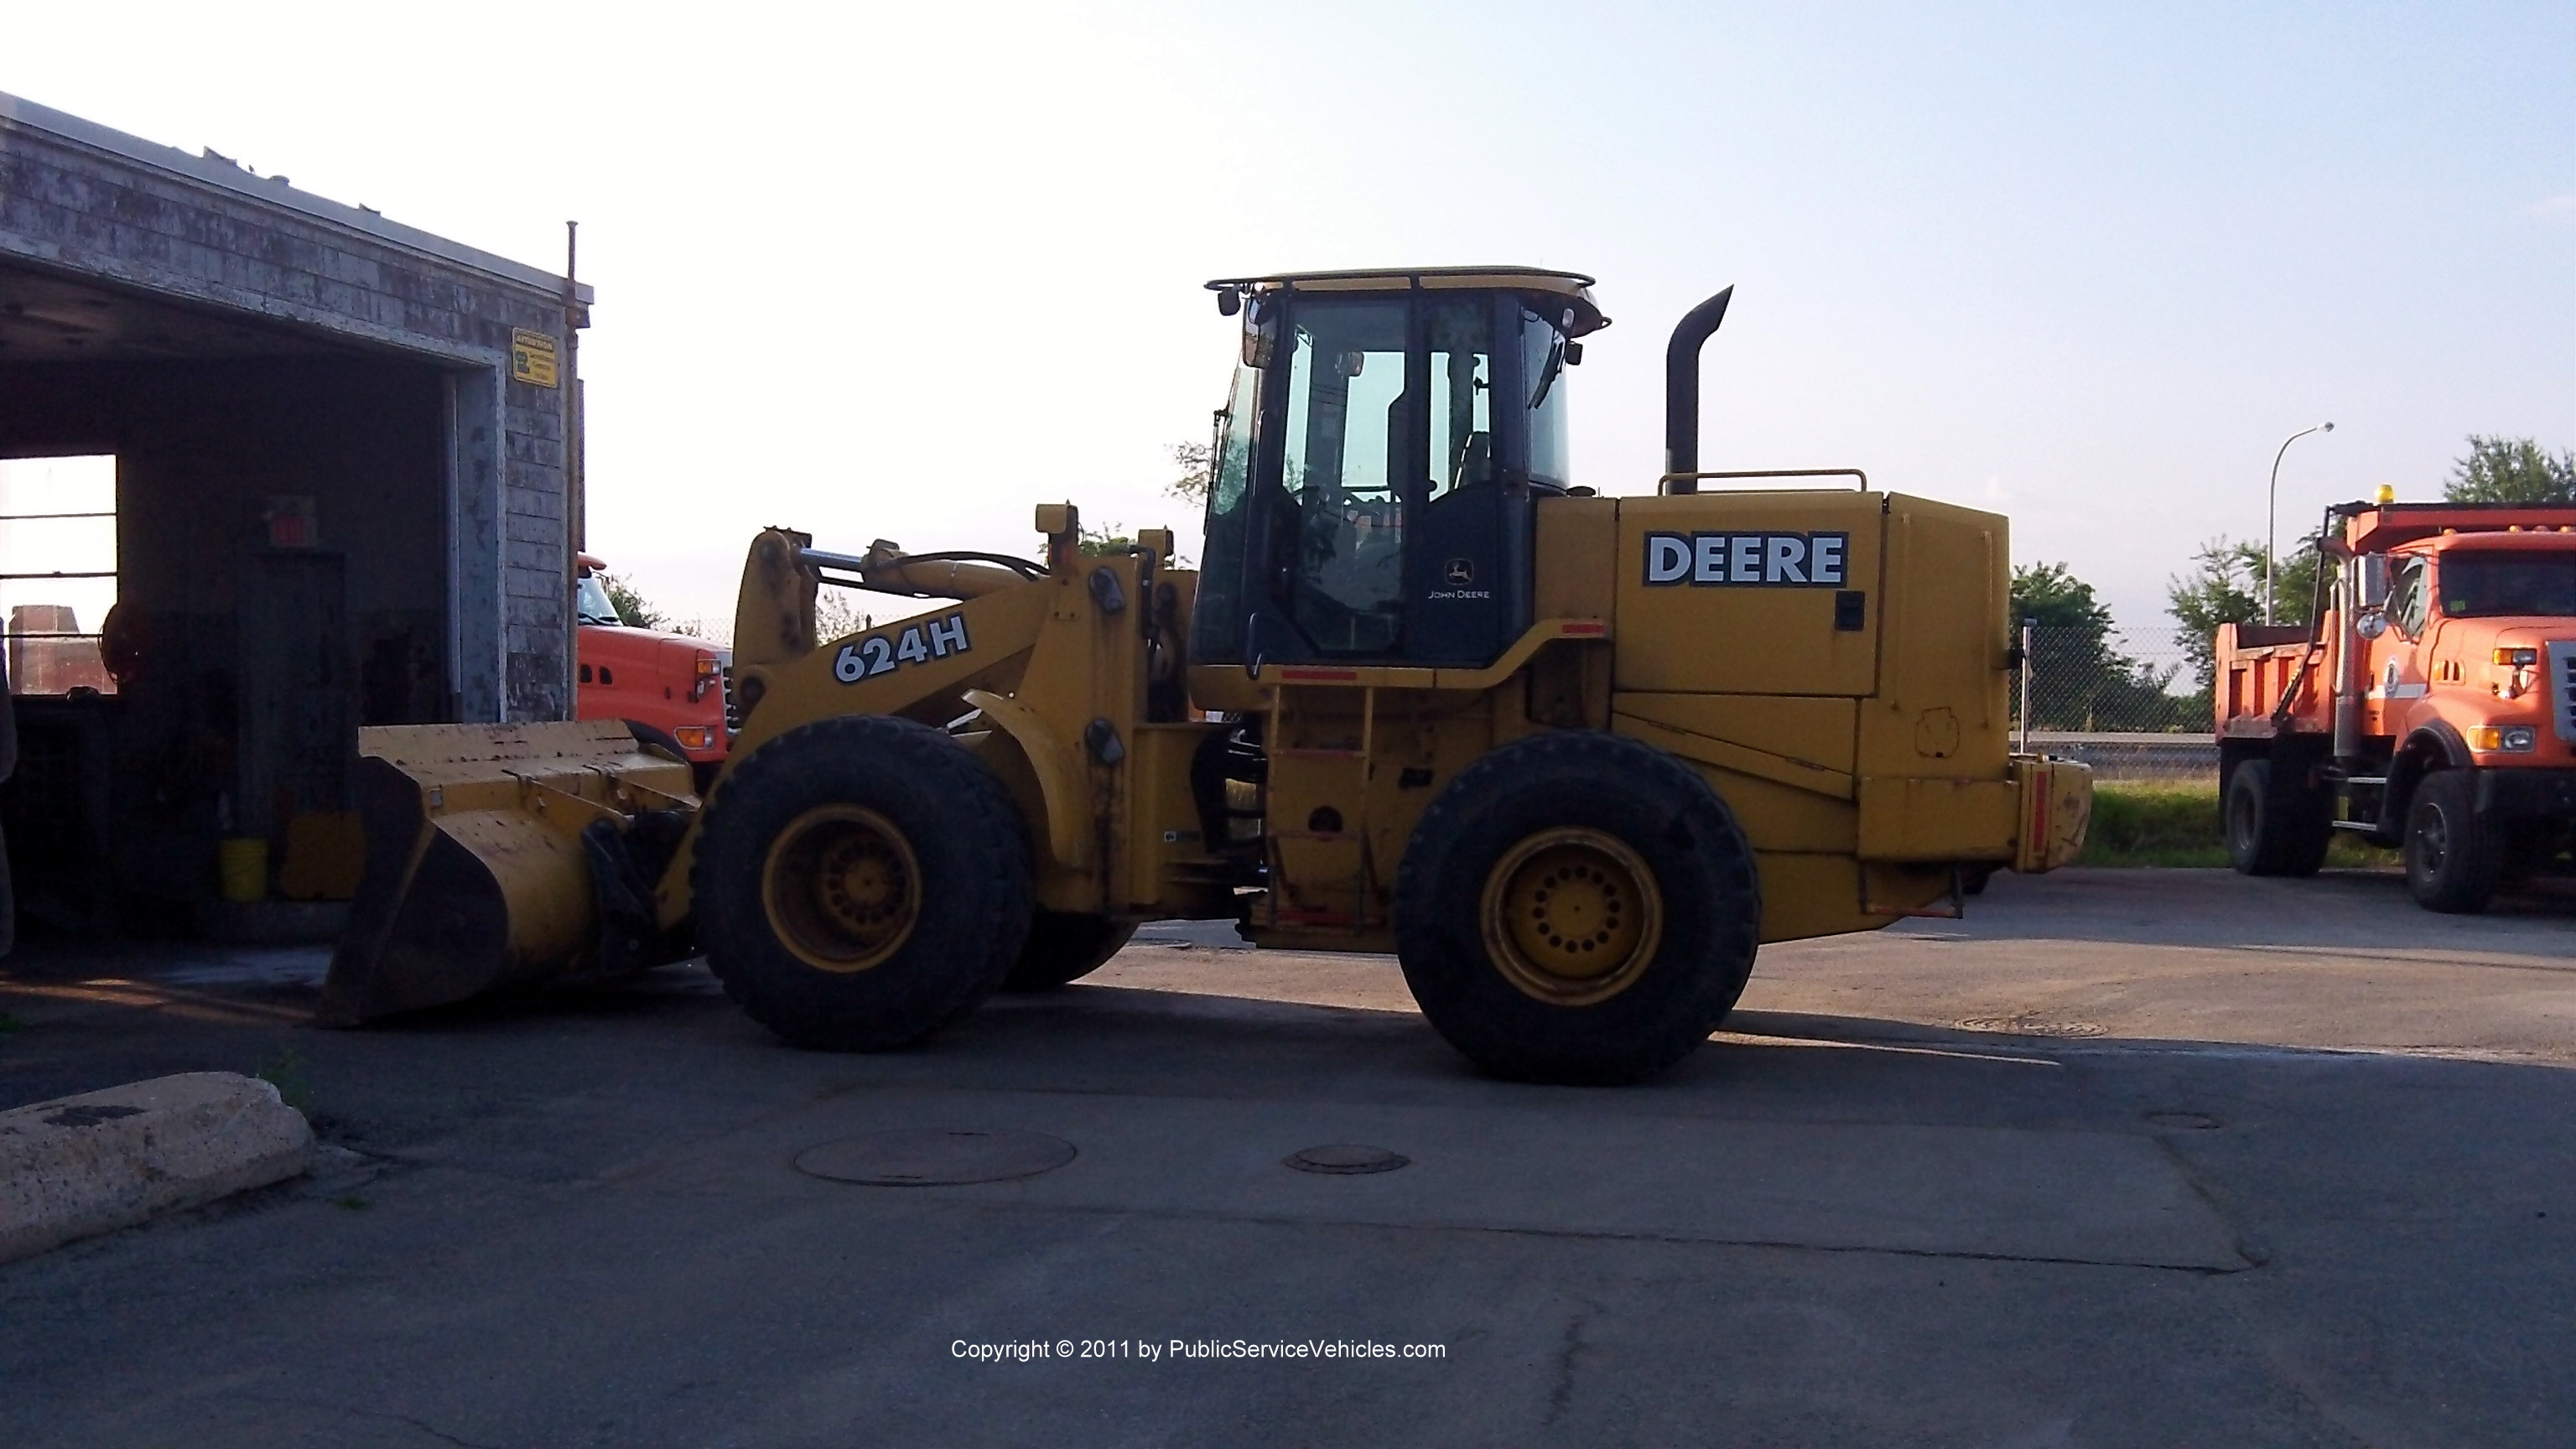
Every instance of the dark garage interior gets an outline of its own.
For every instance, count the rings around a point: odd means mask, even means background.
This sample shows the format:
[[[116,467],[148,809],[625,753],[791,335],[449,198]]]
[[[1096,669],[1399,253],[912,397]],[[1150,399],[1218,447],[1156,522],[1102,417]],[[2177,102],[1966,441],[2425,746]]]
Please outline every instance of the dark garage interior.
[[[106,355],[46,356],[44,340],[4,301],[0,348],[0,456],[103,455],[113,457],[116,613],[71,623],[104,636],[59,641],[64,652],[87,653],[98,662],[61,693],[31,691],[49,681],[27,666],[36,640],[14,639],[22,760],[0,809],[12,845],[21,910],[33,922],[89,931],[111,923],[181,929],[217,877],[218,840],[267,839],[282,871],[291,822],[346,811],[346,764],[354,727],[459,718],[447,682],[442,379],[438,370],[407,362],[258,337],[258,351],[212,350],[198,357],[125,356],[112,338],[95,350]],[[102,314],[150,317],[155,308],[108,299]],[[252,339],[233,328],[203,338],[214,350]],[[41,581],[15,580],[12,595],[42,594]]]

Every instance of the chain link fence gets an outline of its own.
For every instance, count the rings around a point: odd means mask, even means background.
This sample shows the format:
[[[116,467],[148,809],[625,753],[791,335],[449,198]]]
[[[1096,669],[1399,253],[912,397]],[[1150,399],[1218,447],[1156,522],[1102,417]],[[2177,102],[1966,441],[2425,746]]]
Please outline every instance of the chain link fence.
[[[2029,746],[2038,752],[2080,759],[2094,768],[2098,780],[2184,785],[2217,783],[2218,762],[2212,722],[2208,641],[2179,631],[2036,628],[2029,631],[2026,686],[2017,680],[2013,708],[2016,737],[2023,731],[2026,708]]]

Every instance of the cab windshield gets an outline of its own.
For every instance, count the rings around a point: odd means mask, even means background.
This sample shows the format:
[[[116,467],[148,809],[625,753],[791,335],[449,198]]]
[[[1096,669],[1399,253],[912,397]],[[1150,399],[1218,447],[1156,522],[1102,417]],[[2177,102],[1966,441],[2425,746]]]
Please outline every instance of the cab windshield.
[[[579,578],[576,589],[577,624],[615,626],[622,625],[623,621],[600,579],[594,575],[584,574]]]
[[[2460,552],[2446,553],[2438,567],[2442,613],[2453,618],[2512,616],[2576,617],[2576,552]]]

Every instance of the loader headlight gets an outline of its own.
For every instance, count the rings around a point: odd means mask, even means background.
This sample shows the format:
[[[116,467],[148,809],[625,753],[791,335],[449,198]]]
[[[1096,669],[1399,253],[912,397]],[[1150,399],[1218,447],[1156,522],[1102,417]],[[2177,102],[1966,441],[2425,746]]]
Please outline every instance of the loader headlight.
[[[2497,727],[2493,726],[2478,726],[2466,730],[2467,744],[2474,751],[2520,753],[2533,751],[2536,746],[2536,730],[2530,726]]]

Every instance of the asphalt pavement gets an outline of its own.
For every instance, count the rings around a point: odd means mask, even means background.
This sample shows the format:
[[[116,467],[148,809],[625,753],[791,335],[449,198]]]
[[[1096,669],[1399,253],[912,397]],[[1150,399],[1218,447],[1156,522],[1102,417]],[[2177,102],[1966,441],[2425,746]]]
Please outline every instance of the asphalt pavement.
[[[776,1045],[691,967],[346,1033],[305,1026],[324,952],[27,945],[0,973],[0,1108],[170,1071],[262,1071],[308,1110],[327,1148],[316,1176],[0,1269],[0,1444],[46,1445],[1649,1444],[2562,1444],[2576,1435],[2576,900],[2550,896],[2464,920],[2421,913],[2385,875],[2252,882],[2222,872],[2078,871],[1997,881],[1965,919],[1767,949],[1731,1028],[1670,1077],[1640,1089],[1539,1089],[1480,1078],[1414,1014],[1393,961],[1248,951],[1222,926],[1158,924],[1085,984],[993,1003],[927,1048],[879,1057],[820,1056]]]

